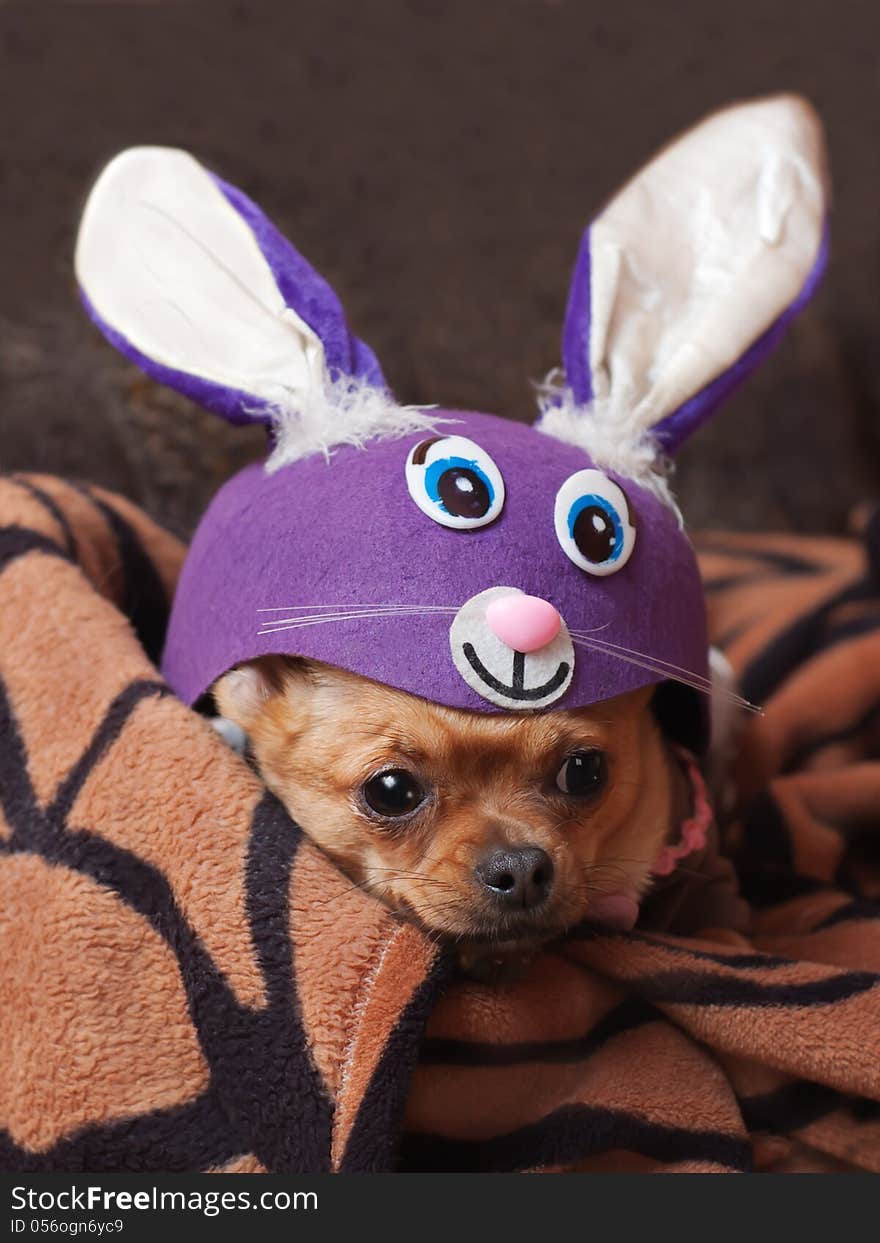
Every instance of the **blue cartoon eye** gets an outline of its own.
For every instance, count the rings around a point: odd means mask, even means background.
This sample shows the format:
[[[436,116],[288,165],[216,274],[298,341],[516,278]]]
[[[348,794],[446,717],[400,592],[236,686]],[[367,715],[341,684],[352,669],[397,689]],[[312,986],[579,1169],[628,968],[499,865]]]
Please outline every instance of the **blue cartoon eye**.
[[[406,465],[406,479],[410,494],[422,512],[440,524],[453,529],[471,529],[486,525],[497,518],[504,504],[504,483],[498,467],[489,455],[471,440],[457,435],[424,440],[410,451]]]
[[[628,501],[622,488],[599,470],[589,469],[574,473],[561,487],[556,497],[554,519],[556,534],[561,546],[572,562],[592,575],[603,576],[617,572],[627,563],[634,547],[636,532],[631,519]]]

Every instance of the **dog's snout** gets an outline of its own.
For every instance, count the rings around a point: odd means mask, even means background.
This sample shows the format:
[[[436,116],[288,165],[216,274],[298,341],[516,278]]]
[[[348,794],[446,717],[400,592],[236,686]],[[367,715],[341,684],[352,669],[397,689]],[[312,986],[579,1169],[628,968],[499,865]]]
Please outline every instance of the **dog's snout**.
[[[537,906],[546,899],[552,886],[554,869],[552,860],[545,850],[536,847],[496,850],[482,860],[476,868],[476,875],[480,883],[498,903],[506,907],[528,909]]]

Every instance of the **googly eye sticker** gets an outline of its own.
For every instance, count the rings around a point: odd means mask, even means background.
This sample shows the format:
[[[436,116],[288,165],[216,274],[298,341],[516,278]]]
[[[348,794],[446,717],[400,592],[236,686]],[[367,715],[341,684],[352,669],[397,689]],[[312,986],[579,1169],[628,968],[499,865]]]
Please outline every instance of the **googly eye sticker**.
[[[572,562],[591,575],[605,576],[618,572],[629,560],[635,543],[636,531],[631,519],[629,505],[625,494],[618,484],[597,469],[587,469],[575,473],[564,482],[557,493],[554,515],[555,531],[561,547]]]
[[[456,435],[425,440],[411,450],[406,461],[406,482],[411,496],[421,511],[440,525],[454,529],[473,529],[487,525],[498,517],[504,505],[505,491],[503,479],[497,466],[489,454],[468,438]]]

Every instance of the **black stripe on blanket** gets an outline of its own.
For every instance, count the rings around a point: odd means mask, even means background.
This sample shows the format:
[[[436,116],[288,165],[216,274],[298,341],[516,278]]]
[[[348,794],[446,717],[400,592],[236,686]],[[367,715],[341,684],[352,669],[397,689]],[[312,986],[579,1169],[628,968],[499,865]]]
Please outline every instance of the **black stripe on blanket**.
[[[687,945],[677,945],[658,936],[647,933],[631,932],[612,933],[600,927],[584,924],[577,927],[567,934],[567,939],[584,941],[614,937],[627,941],[635,941],[659,949],[668,954],[692,960],[706,961],[733,969],[775,970],[792,965],[793,959],[755,952],[728,952],[700,950]]]
[[[755,908],[761,909],[801,897],[822,888],[822,882],[810,877],[797,875],[789,828],[784,815],[770,792],[765,792],[750,802],[741,817],[742,841],[734,856],[742,896]]]
[[[312,1059],[299,1000],[290,926],[290,877],[297,851],[307,839],[276,798],[267,790],[254,811],[246,868],[246,906],[253,942],[266,985],[268,1005],[257,1013],[238,1007],[239,1031],[218,1031],[212,1068],[223,1091],[225,1106],[249,1117],[250,1148],[270,1173],[330,1173],[333,1107],[320,1074]],[[199,1030],[206,1031],[206,1022],[216,1023],[218,1016],[205,1015]]]
[[[20,475],[13,475],[8,478],[13,484],[29,494],[33,499],[39,503],[42,507],[57,524],[63,535],[65,550],[72,560],[77,560],[77,546],[75,536],[64,512],[52,496],[29,479]]]
[[[842,605],[875,598],[877,589],[875,583],[864,580],[850,585],[829,599],[824,601],[812,611],[798,617],[793,624],[767,645],[741,674],[739,692],[753,703],[764,703],[792,673],[807,662],[821,648],[828,617]]]
[[[638,992],[652,1001],[660,1003],[704,1007],[779,1007],[808,1008],[827,1005],[855,997],[880,985],[880,976],[865,971],[843,972],[820,980],[801,983],[777,984],[723,975],[716,976],[697,971],[684,971],[664,972],[632,983]]]
[[[0,530],[0,574],[11,562],[34,551],[47,555],[70,561],[70,557],[56,542],[39,532],[19,526],[8,526]]]
[[[121,609],[130,621],[147,656],[154,664],[158,663],[164,642],[169,612],[169,605],[161,579],[135,530],[117,510],[98,496],[87,485],[78,485],[78,490],[104,517],[115,537],[121,558],[124,580],[124,594]]]
[[[802,1080],[787,1084],[771,1092],[740,1099],[739,1103],[744,1120],[749,1130],[760,1130],[786,1134],[812,1124],[844,1108],[857,1122],[871,1122],[880,1120],[880,1103],[865,1098],[848,1096],[823,1085]]]
[[[751,1146],[746,1139],[713,1131],[692,1130],[651,1123],[627,1113],[583,1105],[563,1107],[540,1121],[501,1136],[479,1140],[464,1140],[432,1135],[409,1133],[402,1140],[399,1167],[404,1172],[458,1172],[527,1170],[567,1165],[601,1153],[626,1150],[669,1164],[691,1161],[710,1162],[730,1170],[745,1171],[751,1169]]]
[[[298,1005],[288,917],[289,875],[302,834],[273,796],[266,791],[254,811],[246,873],[246,908],[268,998],[267,1006],[257,1011],[240,1003],[179,906],[166,875],[133,853],[85,829],[68,826],[65,819],[76,793],[96,762],[119,735],[138,702],[157,689],[154,683],[133,683],[115,699],[52,807],[44,813],[38,806],[27,771],[27,752],[0,680],[0,765],[0,798],[12,836],[0,844],[0,854],[27,853],[93,878],[150,923],[176,956],[190,1014],[210,1071],[211,1099],[222,1104],[216,1118],[227,1120],[219,1142],[222,1159],[251,1151],[271,1173],[328,1173],[332,1111],[321,1077],[311,1061]],[[113,1153],[114,1123],[108,1128],[91,1128],[89,1143]],[[143,1145],[157,1140],[149,1116],[126,1125],[145,1127]],[[180,1152],[180,1168],[200,1169],[203,1156]],[[38,1167],[68,1170],[69,1149],[58,1145],[58,1164]],[[89,1168],[107,1170],[132,1167],[96,1161]],[[22,1169],[14,1152],[0,1168]],[[119,1161],[128,1160],[124,1144],[119,1151]]]
[[[856,741],[861,735],[869,733],[874,737],[880,724],[880,704],[875,702],[856,720],[845,727],[815,736],[792,754],[781,771],[786,774],[802,771],[825,748]],[[874,622],[870,630],[878,630],[878,622]]]
[[[811,932],[818,932],[842,923],[853,922],[861,920],[875,920],[880,919],[880,902],[863,899],[855,899],[844,903],[812,928]]]
[[[411,1076],[418,1058],[419,1040],[440,992],[450,977],[452,966],[449,956],[438,954],[429,973],[411,997],[387,1041],[359,1106],[339,1168],[341,1173],[369,1173],[387,1171],[393,1168],[397,1138]]]
[[[61,782],[54,800],[45,814],[52,819],[65,819],[93,769],[116,740],[134,710],[141,701],[151,697],[162,697],[170,694],[169,688],[159,681],[143,679],[131,682],[113,700],[90,743],[66,778]]]
[[[566,1040],[499,1044],[427,1037],[422,1043],[420,1062],[431,1065],[449,1065],[479,1067],[509,1066],[525,1063],[565,1064],[585,1061],[616,1036],[643,1026],[660,1018],[656,1010],[639,1000],[628,999],[615,1007],[583,1035]]]
[[[0,1169],[19,1173],[84,1172],[119,1173],[126,1172],[195,1173],[226,1164],[247,1152],[246,1142],[230,1126],[230,1120],[213,1091],[181,1107],[151,1112],[137,1117],[85,1128],[59,1141],[47,1150],[35,1154],[17,1145],[5,1131],[0,1131]]]
[[[750,573],[744,573],[743,578],[756,578],[777,577],[781,574],[790,577],[812,577],[828,571],[828,564],[824,561],[811,559],[789,551],[785,552],[778,549],[755,547],[737,547],[735,543],[729,543],[710,535],[697,535],[695,542],[699,554],[715,554],[734,559],[743,559],[754,567]],[[711,583],[712,579],[708,578],[706,583]]]
[[[42,815],[29,777],[27,751],[18,726],[4,682],[0,679],[0,779],[0,804],[10,829],[14,834],[17,826],[22,829],[39,820]]]

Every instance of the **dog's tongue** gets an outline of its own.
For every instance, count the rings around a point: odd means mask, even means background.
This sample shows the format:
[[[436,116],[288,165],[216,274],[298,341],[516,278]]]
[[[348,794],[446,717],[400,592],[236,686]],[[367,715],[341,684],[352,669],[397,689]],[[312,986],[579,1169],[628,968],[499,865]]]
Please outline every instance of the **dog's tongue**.
[[[636,924],[639,914],[639,903],[634,899],[622,893],[604,896],[596,899],[591,905],[589,915],[590,920],[615,930],[630,931]]]

